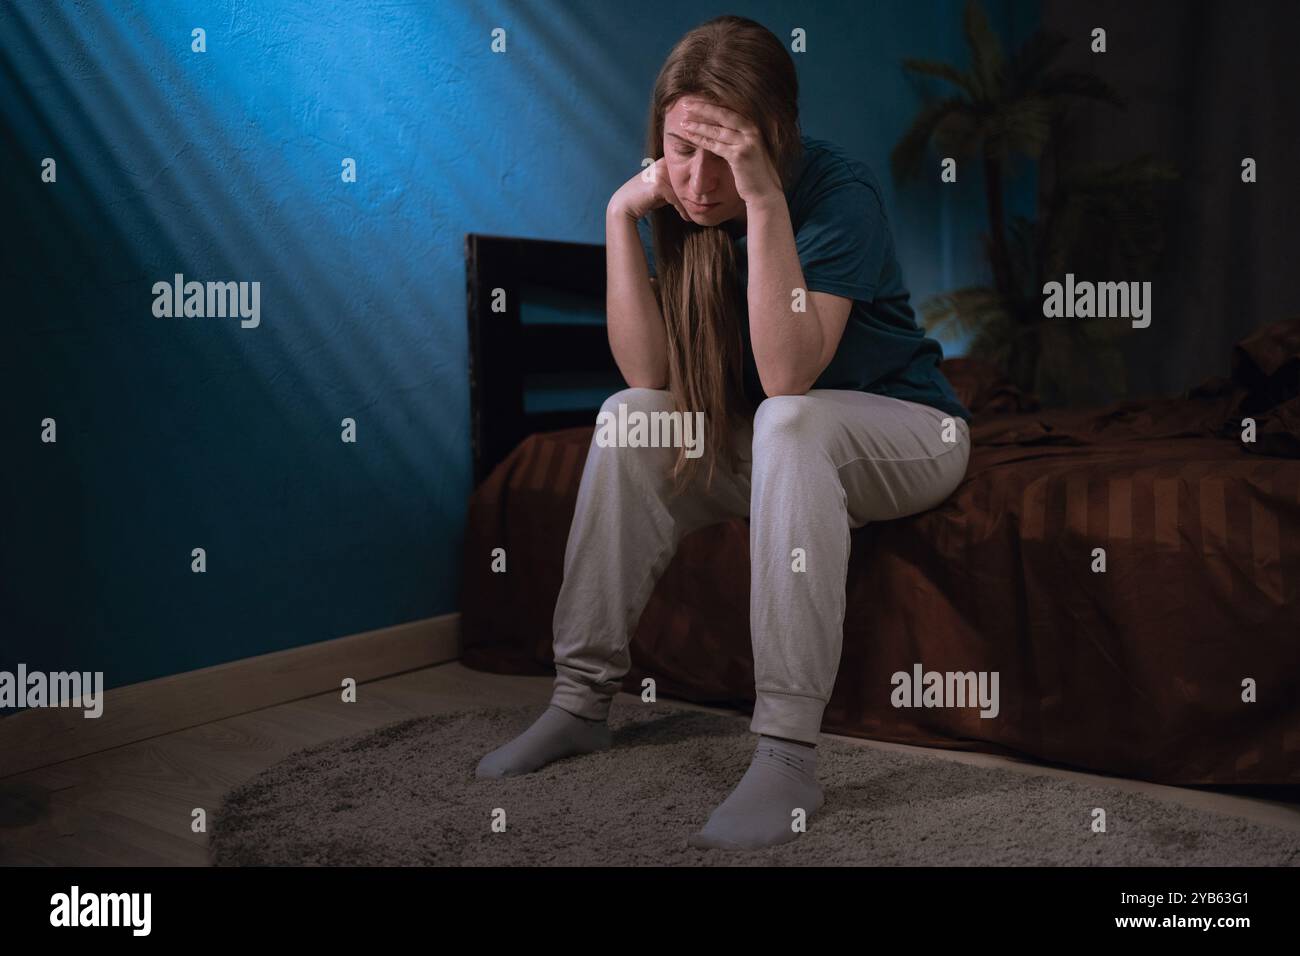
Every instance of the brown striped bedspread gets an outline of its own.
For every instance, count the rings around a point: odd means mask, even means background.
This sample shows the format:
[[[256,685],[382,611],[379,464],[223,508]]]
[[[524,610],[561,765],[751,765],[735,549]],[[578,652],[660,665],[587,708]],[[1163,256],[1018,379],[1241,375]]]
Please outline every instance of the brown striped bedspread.
[[[921,515],[867,526],[853,533],[841,667],[822,731],[919,745],[1007,754],[1172,784],[1296,784],[1300,777],[1300,330],[1300,320],[1268,326],[1234,347],[1230,377],[1210,381],[1178,398],[1120,403],[1099,409],[1045,411],[975,361],[948,360],[943,368],[974,414],[974,447],[966,479],[943,505]],[[476,489],[469,506],[461,606],[466,666],[503,673],[551,674],[551,624],[578,485],[592,429],[582,428],[530,436]],[[748,525],[735,519],[688,535],[656,589],[637,628],[625,690],[639,694],[643,677],[653,677],[664,696],[749,707],[754,697],[748,627]],[[982,718],[978,707],[894,707],[891,674],[924,671],[999,673],[999,713]],[[491,572],[491,551],[506,548],[507,573]],[[1240,439],[1246,416],[1256,420],[1256,442]]]

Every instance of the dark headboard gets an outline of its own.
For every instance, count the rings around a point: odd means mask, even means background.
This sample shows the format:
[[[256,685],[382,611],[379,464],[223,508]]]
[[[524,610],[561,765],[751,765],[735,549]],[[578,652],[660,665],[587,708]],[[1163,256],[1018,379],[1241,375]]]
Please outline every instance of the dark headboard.
[[[593,424],[601,400],[624,386],[610,352],[604,318],[605,294],[605,248],[597,245],[468,234],[466,240],[471,430],[475,485],[525,437],[535,432]],[[493,312],[495,289],[504,290],[504,311]]]

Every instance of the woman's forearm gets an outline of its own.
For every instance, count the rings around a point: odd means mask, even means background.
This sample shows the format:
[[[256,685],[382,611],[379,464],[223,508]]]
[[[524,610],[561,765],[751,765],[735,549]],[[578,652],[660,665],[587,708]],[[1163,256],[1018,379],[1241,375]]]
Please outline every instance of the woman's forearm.
[[[779,193],[772,199],[747,206],[748,285],[747,296],[751,340],[755,362],[764,391],[768,396],[806,393],[820,373],[824,348],[824,334],[811,297],[806,290],[787,203]],[[799,298],[805,311],[795,311],[795,290],[802,290]]]
[[[607,326],[610,345],[615,361],[628,385],[633,387],[668,388],[667,336],[664,321],[649,280],[648,264],[636,227],[636,220],[612,203],[606,211]]]

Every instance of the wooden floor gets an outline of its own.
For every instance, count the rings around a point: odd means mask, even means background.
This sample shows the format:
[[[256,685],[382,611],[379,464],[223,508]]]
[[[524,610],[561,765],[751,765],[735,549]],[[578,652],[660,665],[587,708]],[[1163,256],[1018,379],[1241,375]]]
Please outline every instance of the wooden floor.
[[[0,780],[0,865],[208,865],[205,834],[191,832],[192,810],[202,807],[211,815],[224,791],[300,748],[402,719],[477,705],[534,702],[540,707],[549,700],[552,684],[550,677],[514,677],[477,672],[454,662],[360,685],[357,703],[340,708],[336,692],[279,705],[124,746]],[[1176,788],[1055,769],[993,756],[926,749],[840,737],[833,738],[865,747],[921,752],[960,762],[1003,767],[1120,787],[1248,819],[1300,829],[1300,804],[1193,789]],[[16,826],[26,811],[33,820]]]

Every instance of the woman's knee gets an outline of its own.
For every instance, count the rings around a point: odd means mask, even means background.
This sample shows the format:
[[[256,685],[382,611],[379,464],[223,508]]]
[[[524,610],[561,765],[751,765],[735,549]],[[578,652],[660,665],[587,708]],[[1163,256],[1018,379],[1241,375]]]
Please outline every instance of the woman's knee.
[[[816,438],[816,413],[815,400],[807,395],[781,395],[767,398],[759,404],[754,417],[753,428],[753,441],[756,448],[781,447],[798,442],[805,443]]]
[[[668,390],[631,387],[616,392],[605,399],[597,416],[590,455],[600,454],[603,462],[613,462],[613,470],[608,474],[631,475],[646,472],[662,477],[667,474],[676,452],[675,448],[663,446],[653,440],[657,435],[651,425],[653,418],[673,409],[673,397]]]

